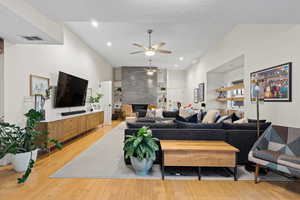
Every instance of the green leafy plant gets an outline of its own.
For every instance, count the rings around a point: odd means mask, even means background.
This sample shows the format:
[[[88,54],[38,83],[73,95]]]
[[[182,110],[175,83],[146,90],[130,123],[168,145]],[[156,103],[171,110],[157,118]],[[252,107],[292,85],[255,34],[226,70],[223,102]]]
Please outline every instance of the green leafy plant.
[[[91,96],[89,98],[89,103],[99,103],[101,98],[103,97],[103,94],[97,93],[95,97]]]
[[[28,164],[28,168],[21,178],[18,179],[18,183],[24,183],[28,178],[35,163],[35,162],[32,158],[32,151],[39,149],[48,150],[48,143],[54,143],[57,148],[61,150],[62,146],[57,140],[53,139],[47,138],[47,132],[41,132],[37,131],[37,123],[43,118],[42,114],[32,109],[25,114],[27,119],[25,128],[21,128],[15,125],[11,125],[7,123],[0,123],[0,159],[4,157],[8,153],[14,154],[22,153],[31,152],[30,161]]]
[[[159,145],[158,147],[157,141],[160,141],[156,138],[152,137],[152,131],[147,127],[143,127],[139,129],[135,135],[126,136],[126,137],[123,150],[125,151],[125,158],[132,157],[130,156],[135,157],[139,160],[148,159],[155,160],[156,158],[156,151],[160,150],[159,149]]]

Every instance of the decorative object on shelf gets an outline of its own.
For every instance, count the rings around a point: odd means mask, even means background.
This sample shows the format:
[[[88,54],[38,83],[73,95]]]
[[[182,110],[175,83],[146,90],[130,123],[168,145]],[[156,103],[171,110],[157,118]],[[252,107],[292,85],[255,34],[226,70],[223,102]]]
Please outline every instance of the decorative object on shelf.
[[[265,90],[264,91],[264,101],[267,102],[291,102],[292,100],[292,63],[290,62],[288,63],[287,63],[276,66],[262,70],[254,72],[250,74],[250,80],[256,80],[258,76],[260,80],[261,80]],[[253,91],[251,91],[251,99],[253,96]]]
[[[100,100],[103,96],[103,94],[97,93],[95,97],[91,96],[89,98],[89,102],[91,106],[91,110],[99,110],[101,109]]]
[[[51,79],[40,76],[34,75],[30,75],[30,96],[41,95],[46,96],[47,94],[46,92],[49,88],[49,84],[50,80]]]
[[[200,83],[199,86],[199,102],[204,102],[205,98],[205,83]]]
[[[32,109],[25,114],[27,119],[25,128],[22,128],[15,125],[11,125],[6,123],[0,123],[0,159],[9,154],[13,154],[12,162],[14,169],[18,172],[25,172],[21,178],[18,178],[18,183],[24,183],[28,178],[34,166],[36,160],[37,154],[38,149],[48,149],[48,143],[53,143],[57,148],[61,149],[61,144],[56,140],[47,138],[44,142],[40,141],[43,137],[49,133],[45,132],[37,132],[37,124],[42,118],[42,114]]]
[[[156,160],[156,153],[159,149],[157,142],[160,141],[156,138],[152,137],[152,132],[149,128],[145,127],[143,127],[139,129],[135,135],[126,136],[123,149],[125,153],[125,158],[130,158],[131,162],[132,165],[137,175],[147,175],[152,166],[154,161]]]
[[[43,95],[35,95],[35,111],[39,112],[42,115],[41,120],[45,120],[45,113],[46,115],[44,107],[46,99]]]

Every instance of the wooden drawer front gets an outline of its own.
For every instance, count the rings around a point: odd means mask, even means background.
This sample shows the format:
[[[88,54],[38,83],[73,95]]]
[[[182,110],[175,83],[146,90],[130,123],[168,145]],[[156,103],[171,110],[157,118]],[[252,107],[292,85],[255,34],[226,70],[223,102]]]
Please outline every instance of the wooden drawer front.
[[[52,139],[56,139],[57,140],[62,141],[64,137],[63,130],[63,125],[62,121],[56,121],[54,122],[48,123],[48,137]]]
[[[96,114],[91,114],[87,116],[87,129],[90,130],[96,128],[98,125],[98,119]]]
[[[227,151],[173,151],[165,151],[164,154],[164,165],[167,166],[193,166],[214,167],[234,167],[236,164],[236,160],[235,162],[236,157],[235,152]]]
[[[100,112],[99,115],[99,124],[103,124],[104,122],[104,112]]]
[[[82,133],[86,131],[87,131],[87,121],[85,116],[81,116],[83,117],[78,117],[78,134]]]
[[[77,134],[78,130],[78,118],[69,118],[71,119],[67,119],[63,120],[63,127],[64,137],[76,136],[75,135]]]

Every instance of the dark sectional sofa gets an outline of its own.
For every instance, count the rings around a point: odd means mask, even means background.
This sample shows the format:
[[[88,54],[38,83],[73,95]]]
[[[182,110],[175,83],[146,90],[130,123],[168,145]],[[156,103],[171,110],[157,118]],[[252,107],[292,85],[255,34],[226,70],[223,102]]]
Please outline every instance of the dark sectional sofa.
[[[237,163],[240,165],[244,165],[249,164],[248,158],[248,154],[257,139],[257,131],[255,123],[237,124],[217,123],[219,124],[195,124],[177,121],[175,119],[173,123],[166,123],[158,121],[152,122],[145,122],[127,123],[127,129],[125,129],[125,135],[131,135],[135,134],[140,127],[147,126],[152,130],[153,136],[161,140],[212,140],[225,141],[235,147],[241,151],[237,154]],[[262,123],[260,127],[262,132],[272,123]],[[161,162],[161,150],[157,154],[157,160],[154,162],[158,164]],[[130,164],[130,160],[125,159],[126,164]]]

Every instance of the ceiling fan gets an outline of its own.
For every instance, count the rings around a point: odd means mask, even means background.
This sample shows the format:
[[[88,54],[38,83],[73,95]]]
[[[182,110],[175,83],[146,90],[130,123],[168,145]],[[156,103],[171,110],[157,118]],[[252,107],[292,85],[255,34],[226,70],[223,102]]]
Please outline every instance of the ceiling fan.
[[[144,53],[145,55],[150,57],[155,55],[156,53],[171,54],[172,52],[167,50],[163,50],[159,49],[161,47],[167,44],[165,42],[161,42],[157,44],[152,45],[151,36],[151,35],[153,32],[152,28],[151,30],[150,28],[147,32],[149,36],[149,46],[147,47],[144,46],[139,44],[135,43],[133,45],[140,48],[143,48],[143,50],[132,52],[129,54],[133,54]]]
[[[149,76],[153,76],[156,71],[157,73],[157,68],[153,66],[152,65],[152,61],[153,60],[149,59],[149,66],[146,70],[147,75]]]

